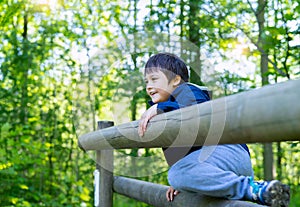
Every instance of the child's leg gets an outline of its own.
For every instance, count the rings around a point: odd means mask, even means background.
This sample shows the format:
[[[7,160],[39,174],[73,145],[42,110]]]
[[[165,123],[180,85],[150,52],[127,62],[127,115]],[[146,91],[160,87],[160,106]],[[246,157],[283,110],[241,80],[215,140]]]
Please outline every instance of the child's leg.
[[[168,178],[171,185],[178,190],[187,190],[202,193],[200,194],[231,199],[241,199],[250,200],[262,204],[272,206],[289,207],[290,191],[288,186],[276,180],[257,182],[253,181],[253,173],[250,158],[247,152],[239,145],[221,145],[217,146],[203,147],[201,150],[194,152],[180,160],[171,167]]]
[[[206,146],[199,150],[190,154],[179,161],[172,166],[169,171],[168,177],[170,185],[179,190],[187,190],[201,193],[205,195],[221,197],[232,199],[242,199],[249,196],[249,177],[253,176],[253,172],[249,155],[241,145],[220,145],[216,146]]]

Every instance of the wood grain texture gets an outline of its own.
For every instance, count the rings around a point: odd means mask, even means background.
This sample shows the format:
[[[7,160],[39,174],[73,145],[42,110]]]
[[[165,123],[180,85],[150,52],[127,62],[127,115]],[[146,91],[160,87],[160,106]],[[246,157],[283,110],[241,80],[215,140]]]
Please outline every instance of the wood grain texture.
[[[150,148],[174,146],[209,145],[222,144],[266,142],[287,141],[300,141],[300,80],[294,80],[273,85],[269,85],[261,88],[217,99],[159,115],[153,118],[149,123],[148,129],[143,137],[139,137],[137,129],[138,125],[138,121],[131,122],[85,134],[79,137],[79,145],[85,150],[115,149],[136,148]]]

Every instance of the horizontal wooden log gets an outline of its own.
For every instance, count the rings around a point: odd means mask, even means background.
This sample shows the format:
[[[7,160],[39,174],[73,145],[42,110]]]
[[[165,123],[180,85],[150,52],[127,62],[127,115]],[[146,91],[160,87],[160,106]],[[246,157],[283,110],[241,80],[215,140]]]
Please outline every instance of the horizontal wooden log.
[[[171,203],[166,200],[166,192],[168,188],[167,186],[152,183],[123,177],[115,177],[113,187],[114,192],[118,193],[125,196],[138,200],[156,207],[170,207],[168,206],[177,207],[181,207],[185,206],[192,207],[229,207],[261,207],[263,206],[250,202],[244,201],[230,200],[208,197],[194,193],[190,192],[180,192]]]
[[[294,80],[282,83],[271,85],[245,92],[217,99],[211,101],[155,116],[149,123],[148,129],[143,137],[139,137],[138,132],[138,121],[132,122],[82,135],[79,139],[79,145],[85,150],[90,150],[130,148],[148,148],[174,146],[209,145],[222,144],[266,142],[289,141],[300,141],[300,80]]]

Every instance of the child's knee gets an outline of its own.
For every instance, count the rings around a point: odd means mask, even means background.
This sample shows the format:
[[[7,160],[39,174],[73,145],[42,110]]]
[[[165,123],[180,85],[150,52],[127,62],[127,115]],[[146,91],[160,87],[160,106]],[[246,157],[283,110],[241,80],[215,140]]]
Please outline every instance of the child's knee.
[[[179,186],[177,181],[178,179],[178,174],[176,177],[176,174],[174,172],[170,171],[168,173],[168,179],[169,185],[173,187],[174,189],[178,189]]]
[[[168,174],[168,181],[171,186],[175,189],[179,189],[183,186],[182,185],[180,181],[184,178],[182,176],[183,174],[180,169],[174,166],[173,166],[169,169]]]

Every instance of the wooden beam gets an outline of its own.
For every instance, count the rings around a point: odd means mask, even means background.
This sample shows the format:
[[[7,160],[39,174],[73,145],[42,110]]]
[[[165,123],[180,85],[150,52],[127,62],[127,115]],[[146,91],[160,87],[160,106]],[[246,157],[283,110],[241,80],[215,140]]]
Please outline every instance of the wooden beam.
[[[209,145],[222,144],[266,142],[289,141],[300,141],[300,80],[294,80],[282,83],[271,85],[245,92],[217,99],[207,102],[156,116],[149,122],[149,126],[143,138],[139,137],[137,129],[138,125],[138,121],[132,122],[86,134],[80,136],[79,141],[80,146],[86,150],[90,150],[132,148],[149,148],[173,146]]]
[[[261,207],[263,206],[253,203],[244,201],[230,200],[208,197],[200,195],[195,193],[189,192],[182,192],[178,194],[172,202],[167,202],[165,195],[168,188],[167,186],[138,180],[129,178],[121,177],[115,177],[113,187],[114,192],[118,193],[125,196],[141,201],[156,207],[170,207],[168,206],[177,207],[187,206],[190,207],[224,207],[228,206],[233,207]]]

